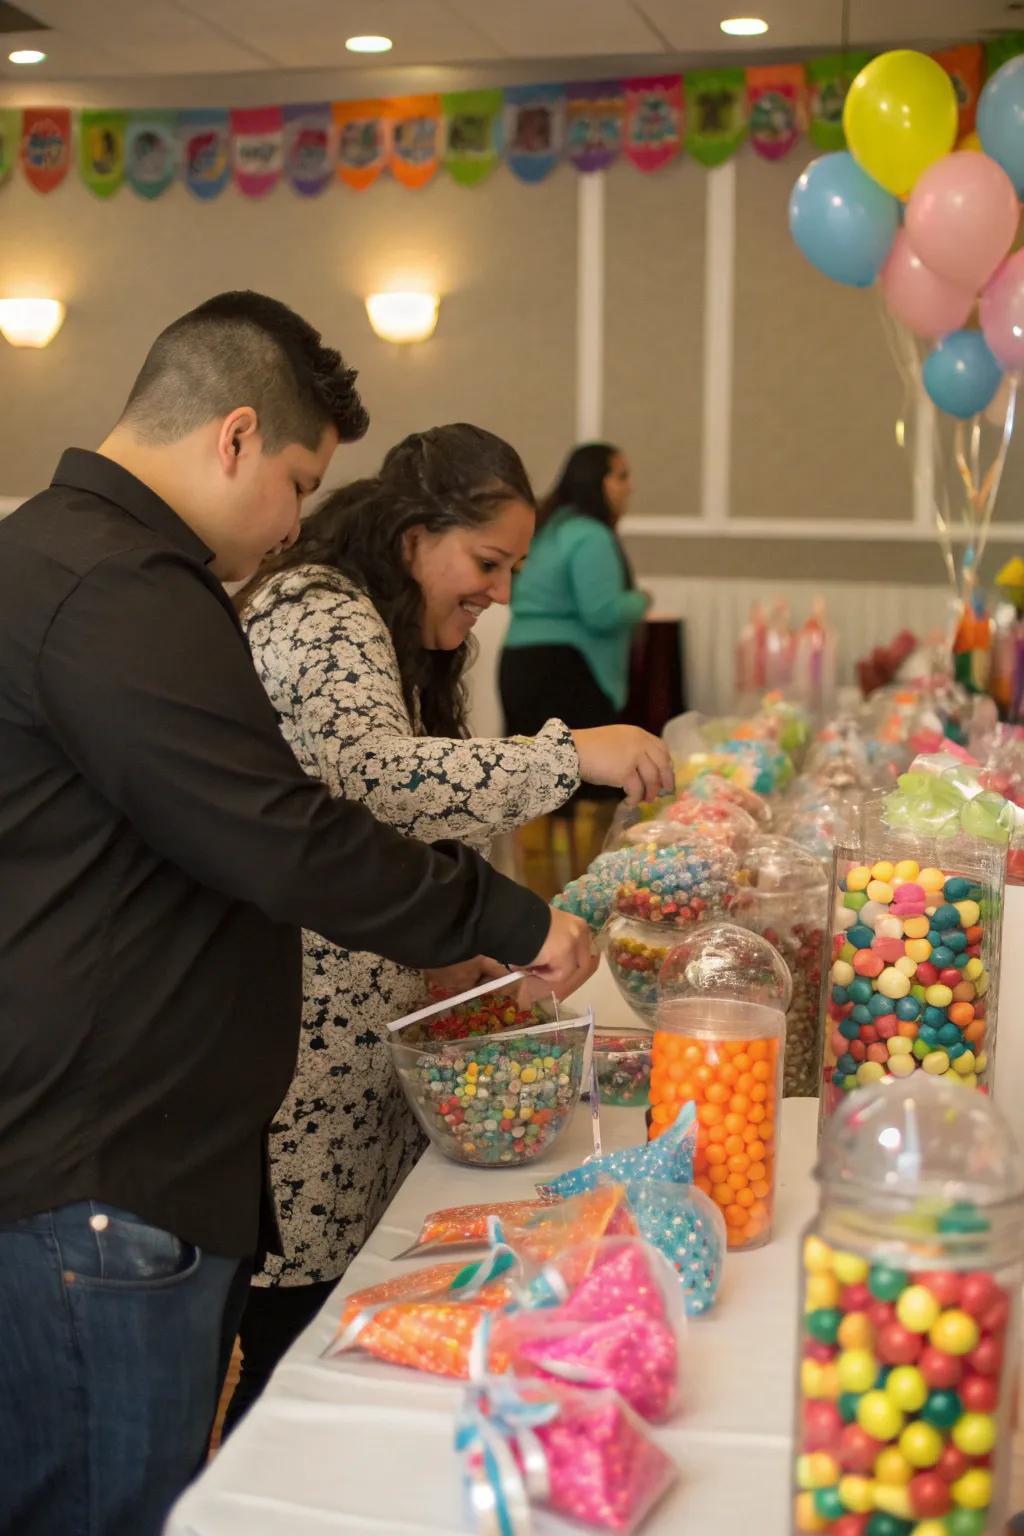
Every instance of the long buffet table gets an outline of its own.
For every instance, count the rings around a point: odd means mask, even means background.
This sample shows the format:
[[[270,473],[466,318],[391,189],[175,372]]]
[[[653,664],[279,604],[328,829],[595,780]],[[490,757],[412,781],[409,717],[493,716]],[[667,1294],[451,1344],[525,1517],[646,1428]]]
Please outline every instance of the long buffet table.
[[[454,1165],[430,1150],[415,1168],[324,1309],[283,1359],[262,1399],[173,1511],[165,1536],[321,1536],[337,1532],[382,1536],[457,1536],[466,1531],[452,1431],[461,1385],[391,1367],[355,1353],[330,1362],[318,1358],[333,1335],[343,1296],[395,1275],[395,1255],[413,1242],[425,1214],[442,1206],[531,1196],[536,1179],[580,1163],[593,1149],[589,1109],[584,1103],[547,1158],[520,1170],[477,1170]],[[790,1530],[790,1431],[799,1236],[815,1205],[816,1100],[787,1100],[783,1106],[775,1230],[771,1243],[753,1253],[729,1256],[716,1310],[689,1326],[686,1342],[686,1404],[673,1422],[653,1432],[680,1468],[680,1479],[643,1528],[646,1536],[677,1536],[684,1531],[730,1536],[785,1536]],[[601,1116],[604,1150],[637,1143],[645,1136],[642,1110],[605,1109]],[[626,1018],[626,1009],[603,968],[583,994],[607,1019]],[[1024,1457],[1019,1457],[1014,1483],[1024,1505]],[[438,1249],[401,1265],[434,1262]]]

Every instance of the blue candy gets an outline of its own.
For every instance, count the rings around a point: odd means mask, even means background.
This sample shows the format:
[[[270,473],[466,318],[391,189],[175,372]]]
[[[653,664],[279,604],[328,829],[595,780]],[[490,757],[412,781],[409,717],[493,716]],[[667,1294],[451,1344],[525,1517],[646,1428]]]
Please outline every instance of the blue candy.
[[[839,1033],[846,1039],[851,1040],[858,1038],[860,1026],[852,1015],[840,1022],[838,1026]]]
[[[939,969],[949,967],[954,963],[955,955],[952,948],[944,944],[934,948],[928,961]]]
[[[947,902],[952,903],[968,899],[971,889],[971,883],[968,879],[961,877],[950,877],[944,884],[944,895]]]
[[[848,990],[850,1000],[859,1004],[869,1004],[875,994],[871,982],[866,978],[858,977],[849,985]]]
[[[856,948],[861,949],[870,948],[875,936],[874,931],[865,924],[855,924],[846,931],[846,940]]]
[[[946,930],[960,927],[960,915],[956,908],[951,905],[945,904],[938,907],[931,920],[933,929],[941,933]]]
[[[895,1011],[897,1018],[905,1022],[912,1022],[920,1016],[921,1006],[917,999],[912,996],[908,996],[897,1000],[895,1007]]]
[[[873,1018],[881,1017],[892,1012],[892,1000],[881,994],[874,993],[868,1005],[868,1011]]]
[[[946,947],[958,953],[966,950],[968,946],[968,942],[966,934],[962,931],[958,931],[949,933],[943,936],[943,942]]]
[[[866,1025],[871,1023],[876,1015],[873,1014],[869,1008],[858,1004],[853,1009],[849,1017],[855,1021],[858,1025]]]
[[[848,989],[837,984],[831,988],[831,998],[834,1003],[839,1006],[844,1006],[848,1000]]]
[[[924,1010],[923,1019],[924,1025],[933,1029],[941,1029],[947,1021],[946,1009],[931,1005],[927,1005]]]

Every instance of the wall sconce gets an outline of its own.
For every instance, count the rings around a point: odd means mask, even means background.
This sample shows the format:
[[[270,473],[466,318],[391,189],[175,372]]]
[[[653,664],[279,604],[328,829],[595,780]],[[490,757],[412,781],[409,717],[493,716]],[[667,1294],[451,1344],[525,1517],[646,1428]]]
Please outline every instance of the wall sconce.
[[[440,300],[439,295],[419,292],[374,293],[366,298],[366,310],[373,331],[379,338],[396,343],[410,343],[424,341],[432,335],[436,326]]]
[[[48,298],[10,298],[0,300],[0,332],[12,346],[38,348],[46,347],[60,330],[65,317],[65,306],[60,300]]]

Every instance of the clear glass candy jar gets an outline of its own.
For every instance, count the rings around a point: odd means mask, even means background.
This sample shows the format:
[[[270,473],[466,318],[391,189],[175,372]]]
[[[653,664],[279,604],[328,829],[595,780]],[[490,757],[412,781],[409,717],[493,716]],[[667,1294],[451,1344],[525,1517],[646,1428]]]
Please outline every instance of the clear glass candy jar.
[[[823,1048],[820,1104],[822,1123],[853,1089],[883,1080],[904,1080],[919,1071],[986,1090],[991,1082],[994,1060],[1000,940],[1006,849],[961,832],[949,837],[925,837],[888,825],[887,797],[874,797],[862,807],[859,836],[852,843],[836,845],[834,864],[827,971],[822,986]]]
[[[764,836],[746,850],[745,861],[749,868],[749,885],[738,892],[732,915],[736,921],[769,941],[784,957],[792,978],[792,997],[787,1011],[783,1083],[783,1096],[812,1096],[817,1093],[820,1071],[820,1043],[819,1004],[829,900],[829,877],[826,867],[789,838]]]
[[[650,1136],[657,1137],[672,1123],[684,1102],[696,1104],[698,1129],[694,1182],[720,1206],[726,1222],[730,1250],[757,1247],[769,1240],[773,1213],[785,1019],[792,986],[785,962],[771,944],[754,933],[728,922],[713,923],[678,941],[663,966],[652,1051]]]
[[[1018,1361],[1017,1329],[1024,1246],[1024,1170],[1013,1139],[989,1098],[920,1072],[902,1083],[877,1086],[846,1096],[824,1130],[816,1176],[820,1185],[820,1208],[803,1236],[793,1468],[793,1531],[851,1536],[1003,1536],[1012,1447],[1012,1405]]]

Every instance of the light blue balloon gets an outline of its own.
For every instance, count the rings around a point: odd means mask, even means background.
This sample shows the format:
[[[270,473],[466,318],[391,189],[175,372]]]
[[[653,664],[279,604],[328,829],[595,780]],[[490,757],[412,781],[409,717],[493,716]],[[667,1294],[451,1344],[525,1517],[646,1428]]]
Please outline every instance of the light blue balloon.
[[[924,361],[922,376],[927,393],[939,409],[959,419],[966,419],[984,410],[994,397],[1002,380],[1002,370],[979,331],[959,330],[945,336]]]
[[[872,285],[893,244],[900,222],[900,201],[882,188],[859,167],[846,151],[824,155],[813,162],[799,178],[789,200],[789,229],[799,249],[816,268],[831,279],[857,288]]]
[[[1006,171],[1020,195],[1024,190],[1024,54],[1007,62],[990,78],[980,96],[976,118],[976,128],[984,151]]]

